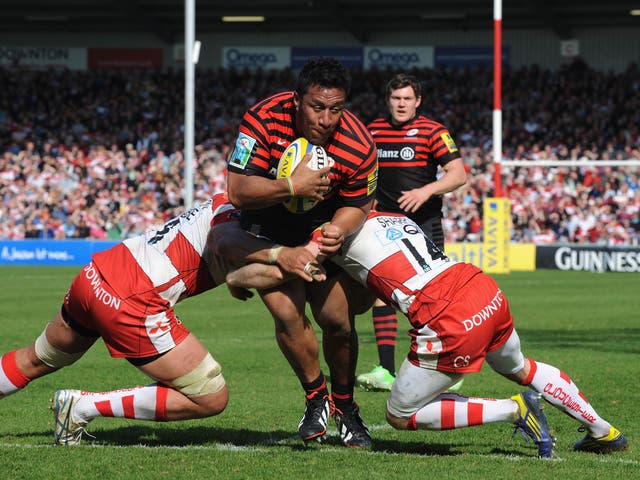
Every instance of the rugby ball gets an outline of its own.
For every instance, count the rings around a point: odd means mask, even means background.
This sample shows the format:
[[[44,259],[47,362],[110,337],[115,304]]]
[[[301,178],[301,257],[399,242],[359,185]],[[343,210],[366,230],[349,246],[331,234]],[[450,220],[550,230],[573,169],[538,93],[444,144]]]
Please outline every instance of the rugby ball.
[[[326,152],[322,146],[317,146],[309,143],[307,139],[301,137],[293,141],[284,151],[279,161],[277,169],[277,179],[290,177],[307,153],[311,152],[312,156],[307,163],[308,167],[315,170],[321,169],[328,165],[328,158]],[[294,197],[282,203],[291,213],[303,213],[313,208],[318,202],[317,200],[298,197]]]

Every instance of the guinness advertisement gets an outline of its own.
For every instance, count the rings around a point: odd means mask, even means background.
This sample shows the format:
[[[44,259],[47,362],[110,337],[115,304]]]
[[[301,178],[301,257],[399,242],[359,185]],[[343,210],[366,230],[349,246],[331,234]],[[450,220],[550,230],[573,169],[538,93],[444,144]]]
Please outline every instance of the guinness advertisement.
[[[536,246],[536,268],[584,271],[600,273],[605,272],[640,272],[640,247],[611,247],[594,245],[590,246],[577,246],[564,244],[566,245]]]

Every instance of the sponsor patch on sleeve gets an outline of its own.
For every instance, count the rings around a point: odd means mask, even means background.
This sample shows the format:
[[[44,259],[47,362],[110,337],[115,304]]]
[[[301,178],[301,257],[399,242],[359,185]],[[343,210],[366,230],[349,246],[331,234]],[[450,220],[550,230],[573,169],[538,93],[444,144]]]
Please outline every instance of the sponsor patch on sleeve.
[[[367,176],[367,196],[368,196],[372,195],[375,191],[377,187],[378,168],[377,170],[377,167],[374,171]]]
[[[458,149],[455,143],[452,138],[448,132],[445,132],[440,135],[443,141],[447,147],[450,153],[454,153],[458,151]]]
[[[229,164],[242,169],[246,167],[256,142],[256,139],[243,133],[240,133],[236,141],[234,150],[229,160]]]

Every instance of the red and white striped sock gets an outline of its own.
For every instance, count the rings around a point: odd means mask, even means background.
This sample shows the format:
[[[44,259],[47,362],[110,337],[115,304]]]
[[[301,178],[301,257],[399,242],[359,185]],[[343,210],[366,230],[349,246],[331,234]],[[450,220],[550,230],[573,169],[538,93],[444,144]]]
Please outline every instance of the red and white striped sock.
[[[98,416],[160,421],[166,421],[166,408],[168,388],[157,384],[147,385],[107,392],[92,392],[82,391],[81,397],[74,407],[74,414],[83,419],[89,421]]]
[[[23,389],[31,380],[21,372],[17,366],[15,359],[16,350],[14,350],[5,354],[0,357],[0,399],[14,393],[19,390]]]
[[[511,399],[499,399],[468,397],[450,393],[446,393],[438,396],[432,401],[420,409],[409,419],[408,430],[446,430],[504,421],[513,423],[518,406]]]
[[[523,383],[538,391],[546,401],[584,425],[592,436],[598,438],[608,434],[611,426],[608,422],[601,418],[586,398],[568,375],[556,367],[529,359],[531,368],[530,373]]]

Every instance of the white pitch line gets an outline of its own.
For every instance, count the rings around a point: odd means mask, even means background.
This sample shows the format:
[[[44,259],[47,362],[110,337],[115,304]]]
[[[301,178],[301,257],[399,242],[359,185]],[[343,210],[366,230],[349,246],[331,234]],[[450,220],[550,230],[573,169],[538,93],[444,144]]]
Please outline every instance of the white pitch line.
[[[289,443],[300,441],[296,435],[288,438],[265,442],[263,447],[259,445],[249,446],[236,445],[230,442],[225,443],[205,445],[187,445],[183,446],[171,445],[147,445],[143,444],[127,445],[110,445],[86,443],[79,447],[84,448],[101,448],[159,450],[163,449],[176,450],[195,450],[237,452],[241,453],[250,452],[268,452],[273,451],[272,446],[285,445]],[[598,455],[584,455],[580,462],[590,462],[604,464],[640,465],[640,461],[628,459],[616,458]],[[0,448],[46,449],[51,448],[64,448],[51,444],[30,444],[0,443]],[[516,455],[482,454],[464,454],[485,458],[504,459],[514,461],[530,460],[532,457]],[[369,450],[357,450],[359,454],[377,455],[381,454],[392,455],[407,454],[403,452],[396,452]],[[370,431],[390,430],[391,426],[387,424],[368,425]],[[330,448],[325,447],[315,450],[319,453],[343,451],[345,447],[337,446]],[[329,428],[327,432],[327,437],[338,437],[337,430]],[[568,460],[557,457],[546,461],[564,462]]]
[[[187,445],[183,446],[167,445],[146,445],[142,444],[126,445],[110,445],[86,443],[78,447],[62,447],[51,444],[28,444],[0,443],[0,449],[39,449],[62,448],[96,448],[127,449],[160,450],[164,449],[173,450],[195,450],[247,453],[260,453],[273,452],[273,445],[284,444],[293,440],[298,440],[297,436],[292,438],[264,444],[266,446],[241,446],[229,443],[206,445]],[[603,464],[613,464],[640,465],[640,461],[602,456],[593,455],[580,458],[580,463],[589,462]],[[490,458],[508,460],[516,462],[530,459],[533,457],[514,455],[484,454],[466,454],[466,456],[474,456],[480,458]],[[406,455],[406,452],[396,452],[369,450],[351,450],[359,454],[372,455]],[[316,449],[316,453],[344,451],[344,447],[337,446],[330,448],[325,447]],[[566,462],[568,459],[558,458],[547,460],[539,460],[544,461]]]

